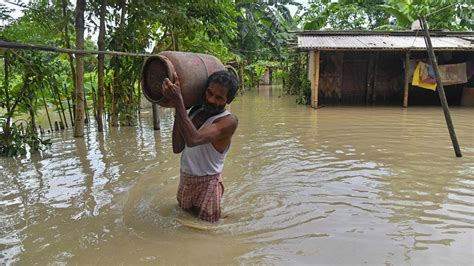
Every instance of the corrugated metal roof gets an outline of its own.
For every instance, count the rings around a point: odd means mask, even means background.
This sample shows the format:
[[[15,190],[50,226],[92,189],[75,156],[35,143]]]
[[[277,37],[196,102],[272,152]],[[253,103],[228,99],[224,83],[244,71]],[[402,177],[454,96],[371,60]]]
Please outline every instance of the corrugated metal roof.
[[[314,49],[323,50],[385,50],[426,50],[426,46],[423,35],[415,36],[372,35],[299,35],[298,37],[297,48],[308,50]],[[474,51],[474,36],[432,36],[431,39],[433,46],[435,50],[470,50]]]

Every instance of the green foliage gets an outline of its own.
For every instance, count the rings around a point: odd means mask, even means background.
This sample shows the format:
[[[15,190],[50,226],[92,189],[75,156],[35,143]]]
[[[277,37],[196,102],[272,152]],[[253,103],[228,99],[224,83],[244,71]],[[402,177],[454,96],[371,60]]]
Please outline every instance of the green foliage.
[[[7,124],[7,119],[4,117],[0,117],[0,127],[2,128],[2,132],[0,132],[0,156],[12,157],[17,156],[23,156],[27,154],[28,148],[32,152],[42,150],[51,145],[51,139],[43,139],[39,137],[36,131],[28,121],[20,120],[10,125]],[[26,128],[23,128],[23,124],[27,124]]]
[[[254,86],[258,87],[260,79],[261,79],[268,67],[270,63],[271,62],[261,60],[256,62],[255,62],[246,66],[245,69],[250,73],[252,78],[250,81],[251,85]]]
[[[283,1],[241,0],[236,2],[238,29],[238,35],[232,43],[232,52],[236,54],[240,60],[239,64],[245,66],[244,78],[245,84],[251,87],[255,86],[258,82],[259,78],[255,66],[262,65],[261,61],[272,62],[279,62],[275,68],[284,68],[289,54],[287,44],[289,40],[294,36],[288,32],[291,30],[297,30],[299,19],[299,13],[303,7],[295,1]],[[296,14],[292,17],[288,8],[289,4],[298,7]]]
[[[326,0],[311,2],[304,16],[304,21],[303,25],[305,30],[318,30],[322,29],[339,30],[365,29],[403,30],[410,29],[413,22],[421,16],[426,16],[431,29],[464,31],[467,30],[472,30],[474,22],[474,6],[472,0],[406,0],[402,1],[398,0],[345,0],[333,1]]]
[[[393,16],[394,20],[392,24],[383,26],[386,28],[403,29],[409,29],[412,23],[421,16],[426,16],[430,29],[445,30],[454,30],[459,31],[472,30],[474,23],[474,6],[472,0],[421,0],[405,1],[387,0],[385,4],[379,6],[380,9]]]
[[[380,23],[388,18],[388,16],[384,16],[375,10],[374,10],[373,6],[384,2],[379,0],[374,1],[368,0],[343,0],[345,1],[332,2],[326,1],[312,2],[304,15],[305,17],[304,30],[317,30],[325,28],[336,30],[345,30],[369,28],[370,29],[375,27]]]
[[[307,78],[307,63],[308,57],[306,53],[293,53],[290,58],[290,67],[289,72],[288,83],[286,89],[287,94],[293,95],[297,95],[297,103],[302,104],[309,104],[311,95],[311,87],[310,82]]]

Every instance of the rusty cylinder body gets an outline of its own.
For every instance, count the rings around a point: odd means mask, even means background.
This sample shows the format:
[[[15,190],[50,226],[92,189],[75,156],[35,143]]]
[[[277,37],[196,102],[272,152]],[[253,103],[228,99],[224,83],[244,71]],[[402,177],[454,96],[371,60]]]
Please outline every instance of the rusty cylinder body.
[[[217,71],[226,70],[225,66],[215,57],[210,55],[194,53],[182,52],[166,51],[150,57],[146,61],[142,70],[142,86],[144,95],[150,102],[158,104],[163,107],[172,107],[169,100],[163,96],[162,89],[162,84],[165,78],[169,78],[173,83],[173,72],[177,73],[179,80],[184,103],[187,108],[197,105],[202,104],[206,87],[206,83],[209,76]]]

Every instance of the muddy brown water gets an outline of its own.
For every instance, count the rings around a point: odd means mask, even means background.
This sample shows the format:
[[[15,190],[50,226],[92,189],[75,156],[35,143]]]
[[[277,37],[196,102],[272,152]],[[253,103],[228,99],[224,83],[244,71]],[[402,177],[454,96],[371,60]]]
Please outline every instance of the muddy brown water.
[[[455,158],[441,107],[327,107],[317,110],[295,104],[295,97],[283,96],[281,90],[262,87],[259,91],[247,93],[230,106],[230,111],[239,116],[239,125],[223,172],[225,188],[223,207],[225,218],[214,226],[201,222],[177,208],[175,196],[178,182],[179,156],[171,152],[172,113],[170,109],[161,109],[162,131],[152,131],[151,110],[144,110],[138,127],[112,128],[100,136],[91,125],[83,139],[72,138],[72,130],[54,133],[52,149],[20,159],[0,159],[0,262],[20,264],[235,264],[258,263],[281,264],[407,264],[472,265],[474,245],[474,108],[451,108],[452,116],[464,158]]]

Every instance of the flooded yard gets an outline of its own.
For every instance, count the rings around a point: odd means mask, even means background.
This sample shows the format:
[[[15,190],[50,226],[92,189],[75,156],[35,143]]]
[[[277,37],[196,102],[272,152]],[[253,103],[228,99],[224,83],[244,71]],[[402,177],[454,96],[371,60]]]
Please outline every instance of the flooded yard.
[[[280,90],[263,87],[236,99],[228,109],[239,117],[239,126],[234,136],[223,174],[225,189],[223,205],[224,220],[212,225],[201,222],[179,209],[176,200],[176,191],[179,179],[179,155],[172,154],[171,137],[173,113],[171,109],[161,109],[161,131],[153,131],[151,109],[143,109],[138,127],[111,128],[99,135],[92,124],[87,130],[84,139],[74,139],[72,130],[54,133],[52,148],[41,153],[18,159],[0,158],[0,261],[5,263],[32,264],[78,263],[83,264],[225,264],[252,263],[289,264],[406,264],[473,265],[474,242],[474,108],[452,107],[451,113],[463,156],[456,159],[451,143],[441,107],[326,107],[315,110],[307,106],[297,105],[294,97],[284,96]]]

